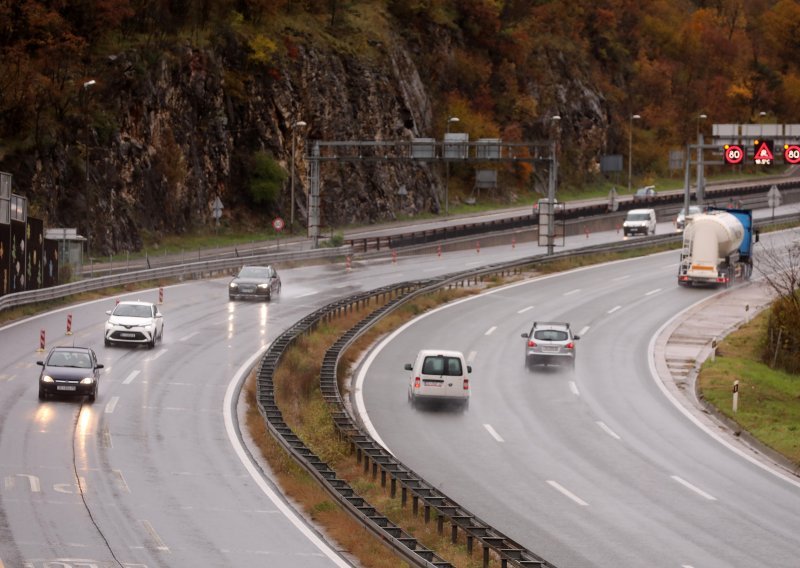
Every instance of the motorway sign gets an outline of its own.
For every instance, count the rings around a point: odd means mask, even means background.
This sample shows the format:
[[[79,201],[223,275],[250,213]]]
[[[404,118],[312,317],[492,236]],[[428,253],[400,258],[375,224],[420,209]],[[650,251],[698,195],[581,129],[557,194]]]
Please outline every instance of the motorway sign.
[[[724,147],[724,160],[726,164],[731,165],[735,165],[739,164],[743,161],[745,156],[745,152],[742,146],[736,145],[730,145],[726,144]]]
[[[785,163],[790,164],[796,164],[800,163],[800,145],[796,144],[784,144],[784,159]]]

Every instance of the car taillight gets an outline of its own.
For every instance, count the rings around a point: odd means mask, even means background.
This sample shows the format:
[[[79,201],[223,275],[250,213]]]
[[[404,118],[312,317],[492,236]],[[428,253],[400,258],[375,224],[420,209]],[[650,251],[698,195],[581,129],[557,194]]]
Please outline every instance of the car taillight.
[[[463,390],[469,390],[469,379],[465,378],[463,381]]]
[[[572,349],[574,348],[574,344],[572,341],[565,346],[568,349]]]
[[[415,389],[419,389],[421,384],[420,377],[416,377],[414,383],[414,387]]]
[[[533,340],[529,340],[528,343],[528,347],[535,347],[536,345],[536,344]]]

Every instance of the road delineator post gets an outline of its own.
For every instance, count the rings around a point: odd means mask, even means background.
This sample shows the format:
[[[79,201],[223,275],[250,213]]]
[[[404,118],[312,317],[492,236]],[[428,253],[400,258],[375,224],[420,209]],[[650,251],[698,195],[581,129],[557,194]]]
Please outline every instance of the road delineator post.
[[[395,264],[396,264],[397,260],[397,252],[396,250],[392,250],[392,263]]]
[[[437,256],[440,257],[441,257],[441,245],[438,245],[437,248]]]
[[[511,241],[512,247],[512,249],[514,249],[516,244],[516,240],[513,236]]]
[[[587,225],[584,225],[584,229],[585,235],[588,240],[589,237],[589,233],[590,233],[589,229]]]
[[[72,314],[68,312],[67,316],[66,329],[66,335],[72,335]]]
[[[39,346],[37,350],[37,352],[43,352],[45,349],[45,330],[41,328],[40,333]]]
[[[162,305],[164,301],[164,288],[159,286],[158,303],[160,305]]]
[[[346,258],[345,267],[348,272],[351,270],[351,256],[347,255]]]
[[[480,241],[477,241],[476,244],[476,253],[480,253]]]

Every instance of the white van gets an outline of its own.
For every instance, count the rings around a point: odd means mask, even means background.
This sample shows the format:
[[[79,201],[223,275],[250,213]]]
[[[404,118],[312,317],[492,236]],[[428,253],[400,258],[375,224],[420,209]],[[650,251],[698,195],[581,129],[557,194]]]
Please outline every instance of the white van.
[[[419,352],[414,363],[405,364],[405,370],[411,371],[408,388],[408,400],[414,408],[420,400],[441,401],[458,403],[465,408],[469,405],[470,389],[468,374],[472,372],[471,366],[467,365],[462,353],[458,351],[427,349]]]
[[[630,235],[638,234],[651,235],[656,233],[656,223],[657,225],[656,213],[654,209],[634,209],[629,211],[623,224],[623,232],[626,237]]]

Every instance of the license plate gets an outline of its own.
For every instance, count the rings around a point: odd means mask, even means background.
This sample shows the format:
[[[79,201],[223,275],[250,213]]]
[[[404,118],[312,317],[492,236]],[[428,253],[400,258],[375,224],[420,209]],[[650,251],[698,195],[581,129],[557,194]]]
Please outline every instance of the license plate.
[[[549,353],[554,352],[558,352],[560,348],[556,347],[548,346],[543,346],[542,349],[543,352],[547,352]]]
[[[57,385],[57,390],[62,391],[76,391],[76,386],[72,385]]]
[[[134,338],[135,336],[135,334],[134,333],[126,332],[121,332],[120,335],[120,337],[127,338]]]

